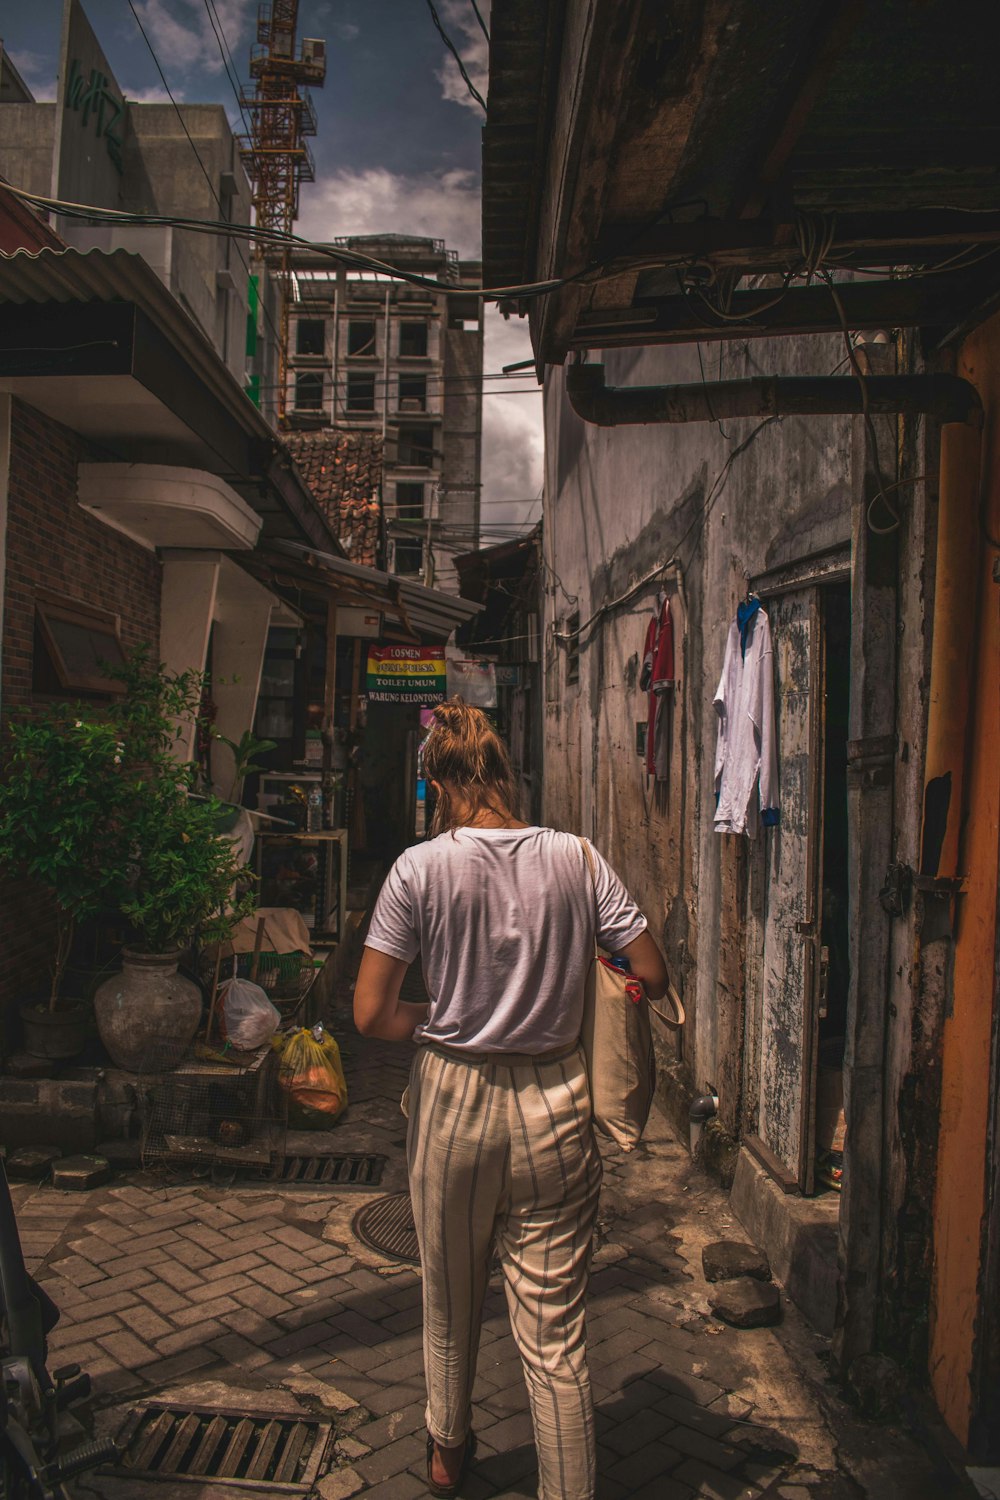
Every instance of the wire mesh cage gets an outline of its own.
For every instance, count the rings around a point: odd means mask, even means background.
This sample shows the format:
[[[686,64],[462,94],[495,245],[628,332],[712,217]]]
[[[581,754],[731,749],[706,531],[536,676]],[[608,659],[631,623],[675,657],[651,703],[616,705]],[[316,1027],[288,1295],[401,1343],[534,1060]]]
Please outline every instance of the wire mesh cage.
[[[283,1093],[277,1085],[276,1057],[268,1046],[246,1054],[203,1047],[193,1052],[163,1040],[149,1045],[139,1081],[142,1162],[147,1168],[159,1163],[230,1172],[270,1173],[283,1164],[287,1129],[287,1111]]]

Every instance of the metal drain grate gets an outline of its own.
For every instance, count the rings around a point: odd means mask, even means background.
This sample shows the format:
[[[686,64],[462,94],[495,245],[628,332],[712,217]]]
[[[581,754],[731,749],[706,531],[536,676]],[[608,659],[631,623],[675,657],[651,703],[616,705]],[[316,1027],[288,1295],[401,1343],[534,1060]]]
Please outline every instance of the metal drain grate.
[[[354,1219],[353,1228],[355,1235],[369,1247],[393,1259],[419,1265],[420,1257],[409,1193],[404,1192],[379,1198],[363,1206]]]
[[[316,1156],[287,1156],[272,1176],[272,1181],[295,1185],[374,1186],[380,1184],[387,1158],[381,1155],[333,1156],[320,1155]]]
[[[296,1414],[210,1409],[174,1404],[151,1403],[132,1413],[118,1438],[122,1456],[113,1472],[138,1478],[185,1480],[265,1488],[291,1493],[308,1493],[322,1471],[332,1433],[331,1425]]]

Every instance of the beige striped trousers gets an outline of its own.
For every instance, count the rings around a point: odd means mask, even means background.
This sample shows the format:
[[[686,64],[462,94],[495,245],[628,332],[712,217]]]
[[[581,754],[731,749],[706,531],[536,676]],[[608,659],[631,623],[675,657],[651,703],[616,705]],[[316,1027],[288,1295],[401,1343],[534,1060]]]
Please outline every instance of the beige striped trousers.
[[[595,1481],[595,1446],[592,1396],[586,1359],[584,1305],[602,1169],[594,1138],[585,1061],[579,1047],[538,1058],[516,1054],[463,1056],[430,1045],[419,1048],[410,1076],[408,1150],[411,1199],[423,1266],[424,1348],[428,1430],[441,1445],[459,1446],[469,1431],[483,1307],[494,1251],[500,1256],[513,1334],[524,1365],[539,1461],[539,1500],[593,1500]]]

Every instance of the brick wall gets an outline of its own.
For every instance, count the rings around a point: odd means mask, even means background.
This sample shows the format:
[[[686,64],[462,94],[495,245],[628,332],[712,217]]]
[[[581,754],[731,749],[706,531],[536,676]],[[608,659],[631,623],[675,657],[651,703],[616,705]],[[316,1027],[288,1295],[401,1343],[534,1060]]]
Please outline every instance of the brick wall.
[[[107,456],[93,452],[78,435],[27,405],[15,400],[12,404],[6,559],[6,581],[0,680],[0,712],[4,718],[31,708],[35,595],[40,588],[120,615],[123,647],[127,650],[143,642],[159,643],[160,564],[154,555],[85,512],[77,502],[77,463]],[[7,1039],[11,1036],[10,1018],[15,1004],[44,977],[52,943],[52,926],[42,893],[0,878],[0,1025]]]

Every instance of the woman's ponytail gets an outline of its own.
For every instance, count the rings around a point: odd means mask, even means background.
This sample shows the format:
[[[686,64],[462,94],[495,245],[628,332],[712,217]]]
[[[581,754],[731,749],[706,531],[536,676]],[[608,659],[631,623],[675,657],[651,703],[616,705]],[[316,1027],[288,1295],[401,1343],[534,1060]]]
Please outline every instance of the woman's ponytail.
[[[517,789],[508,751],[485,713],[456,696],[434,708],[434,724],[424,749],[424,766],[427,777],[444,787],[451,786],[469,803],[474,813],[487,809],[501,816],[516,816]],[[447,793],[443,791],[434,814],[431,831],[433,835],[458,826]]]

